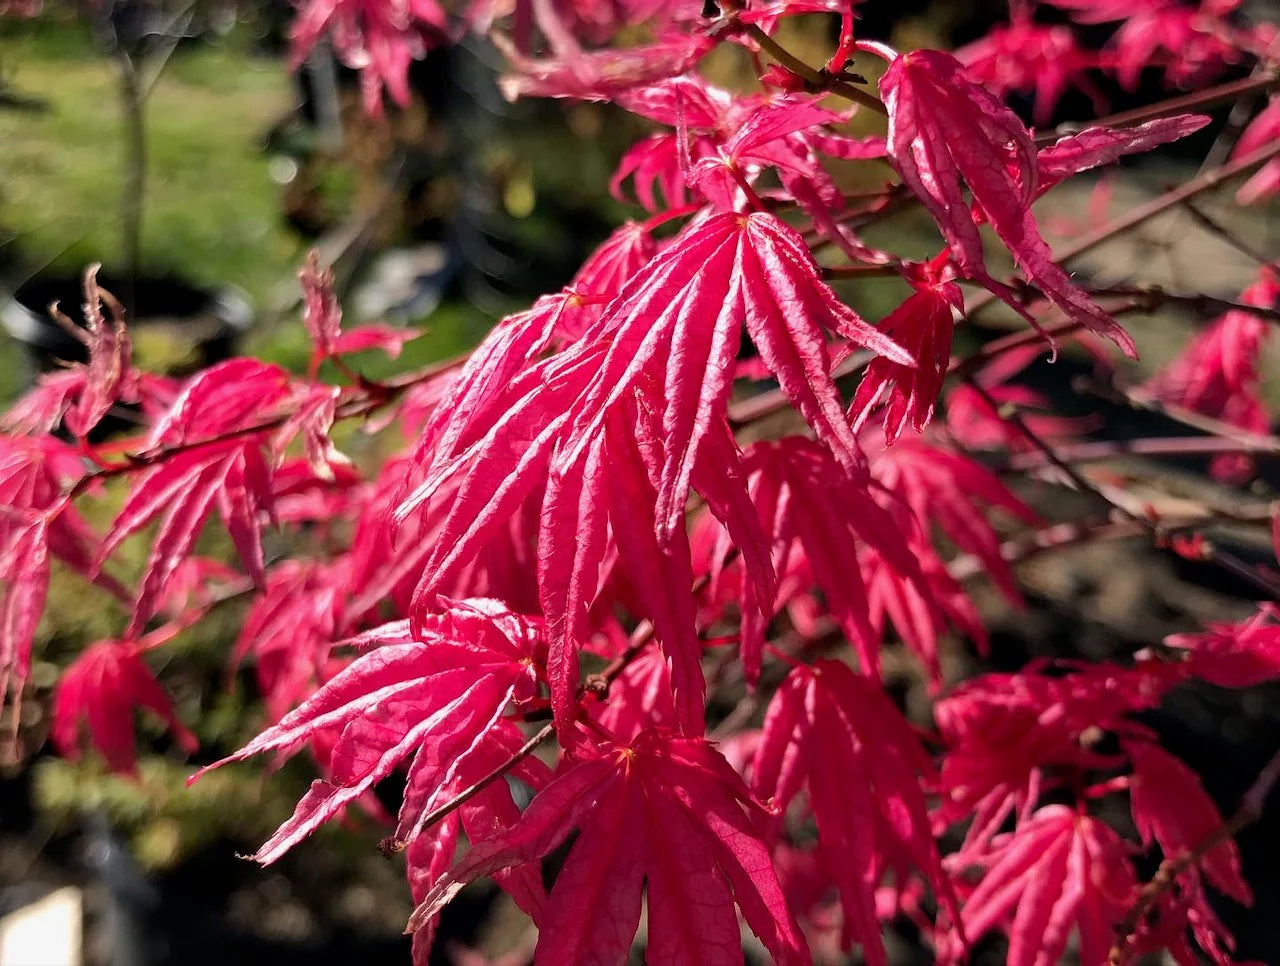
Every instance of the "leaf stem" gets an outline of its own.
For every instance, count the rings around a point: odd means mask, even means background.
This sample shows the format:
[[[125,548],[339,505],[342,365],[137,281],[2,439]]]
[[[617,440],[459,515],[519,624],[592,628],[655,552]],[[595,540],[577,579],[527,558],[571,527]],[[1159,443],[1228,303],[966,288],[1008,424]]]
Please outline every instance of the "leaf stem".
[[[801,60],[777,42],[755,23],[742,26],[745,32],[776,60],[785,67],[802,78],[815,90],[829,92],[884,116],[888,115],[888,109],[878,98],[831,74],[824,69],[815,68]]]
[[[494,782],[503,777],[553,735],[555,730],[553,723],[548,723],[531,736],[512,756],[451,799],[426,815],[420,824],[421,831],[429,828],[473,798]],[[402,850],[410,843],[391,838],[379,842],[379,849],[386,858]]]

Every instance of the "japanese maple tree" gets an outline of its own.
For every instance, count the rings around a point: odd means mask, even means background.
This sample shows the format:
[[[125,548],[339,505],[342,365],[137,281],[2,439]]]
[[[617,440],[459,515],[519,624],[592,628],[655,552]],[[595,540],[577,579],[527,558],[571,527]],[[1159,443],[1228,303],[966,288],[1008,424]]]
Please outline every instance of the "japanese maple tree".
[[[1209,323],[1147,386],[1113,389],[1201,433],[1128,441],[1134,453],[1213,456],[1213,474],[1235,486],[1255,479],[1254,454],[1280,452],[1264,398],[1261,351],[1280,315],[1275,255],[1256,253],[1255,281],[1235,297],[1088,282],[1069,259],[1199,194],[1239,179],[1237,204],[1264,204],[1277,187],[1280,30],[1221,0],[1016,2],[1011,21],[962,51],[896,50],[861,36],[851,0],[413,2],[308,0],[292,29],[297,60],[325,35],[362,80],[368,110],[409,100],[408,63],[430,47],[485,33],[508,57],[504,93],[608,101],[654,125],[605,187],[641,206],[563,287],[504,320],[466,357],[377,383],[358,373],[357,351],[398,352],[409,334],[380,325],[345,329],[331,276],[314,256],[299,274],[312,356],[305,374],[238,357],[176,382],[135,368],[122,307],[87,272],[82,323],[57,313],[87,357],[45,376],[4,416],[0,453],[0,675],[16,724],[51,575],[92,582],[122,604],[118,635],[91,645],[63,672],[52,697],[53,744],[72,757],[90,743],[114,770],[135,768],[134,707],[161,717],[184,753],[198,751],[146,657],[232,596],[251,600],[228,665],[250,662],[269,721],[248,745],[200,770],[306,752],[320,777],[253,859],[270,864],[354,804],[391,821],[380,847],[406,861],[415,961],[426,964],[439,912],[467,883],[488,876],[539,926],[536,964],[625,963],[641,929],[648,963],[742,963],[743,936],[779,964],[802,964],[858,949],[868,963],[888,963],[883,924],[911,920],[939,962],[959,961],[989,932],[1005,936],[1009,963],[1048,966],[1073,947],[1088,966],[1164,950],[1180,963],[1233,963],[1233,942],[1210,897],[1251,902],[1233,834],[1258,814],[1280,766],[1267,768],[1229,819],[1142,717],[1188,680],[1241,689],[1280,677],[1280,576],[1202,538],[1209,512],[1141,504],[1084,463],[1116,453],[1018,377],[1034,360],[1071,351],[1107,380],[1141,348],[1120,317],[1176,303]],[[1011,608],[1023,605],[1015,563],[1066,542],[1132,536],[1223,570],[1259,602],[1254,617],[1181,632],[1126,661],[1040,660],[1014,672],[958,678],[943,652],[988,645],[983,615],[966,582],[984,577]],[[1062,245],[1051,245],[1033,203],[1069,179],[1212,126],[1228,143],[1220,164]],[[1187,92],[1143,109],[1051,131],[1031,129],[1002,98],[1034,91],[1037,124],[1075,87],[1101,107],[1104,76],[1132,88],[1146,71]],[[930,720],[908,715],[885,689],[882,652],[898,642],[933,695]],[[1033,473],[1042,494],[1072,487],[1108,514],[1101,522],[1045,521],[1013,477]],[[916,261],[865,231],[907,210],[937,227],[935,248]],[[779,42],[778,25],[795,16],[832,21],[830,59],[809,65]],[[716,87],[698,68],[715,47],[737,57],[760,82],[748,91]],[[866,278],[899,279],[900,305],[865,319],[845,299]],[[381,462],[348,459],[330,438],[336,421],[357,421],[380,438]],[[1013,330],[980,343],[969,321],[993,299],[1013,309]],[[398,816],[387,816],[371,792],[395,772],[404,777]],[[211,527],[227,535],[234,565],[201,556],[198,540]],[[113,435],[101,422],[122,405],[146,424],[137,436]],[[1256,114],[1234,133],[1211,112],[1239,101]],[[96,502],[118,508],[106,534],[93,531],[81,509]],[[145,565],[129,579],[120,549],[146,533]],[[1099,23],[1116,26],[1102,50],[1087,46]],[[879,187],[848,191],[850,169]],[[1140,855],[1162,863],[1145,883]]]

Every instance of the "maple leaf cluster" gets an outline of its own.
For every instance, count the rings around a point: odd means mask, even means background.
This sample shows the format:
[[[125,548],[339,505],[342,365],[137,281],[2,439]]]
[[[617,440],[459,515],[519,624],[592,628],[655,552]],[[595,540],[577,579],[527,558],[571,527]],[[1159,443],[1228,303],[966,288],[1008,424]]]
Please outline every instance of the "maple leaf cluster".
[[[1043,519],[1000,468],[1039,468],[1040,487],[1074,486],[1111,503],[1130,535],[1226,566],[1273,598],[1280,576],[1222,556],[1204,539],[1115,500],[1063,456],[1086,427],[1018,378],[1044,353],[1071,346],[1106,373],[1138,347],[1115,315],[1159,302],[1157,290],[1120,305],[1076,278],[1043,235],[1033,203],[1072,176],[1195,134],[1212,119],[1171,105],[1045,137],[1029,129],[1001,97],[1034,88],[1042,121],[1069,84],[1096,96],[1096,70],[1130,82],[1150,66],[1176,85],[1202,86],[1241,64],[1268,88],[1275,27],[1247,22],[1234,3],[1054,1],[1078,23],[1120,23],[1106,51],[1087,53],[1068,23],[1038,21],[1034,4],[961,53],[893,50],[858,36],[851,2],[763,0],[721,6],[651,0],[468,6],[346,0],[305,5],[293,29],[299,58],[327,32],[344,61],[363,70],[371,110],[383,86],[404,103],[408,60],[469,30],[488,33],[509,58],[506,93],[608,101],[654,126],[621,160],[609,189],[646,212],[604,241],[566,286],[502,320],[466,358],[379,383],[358,373],[360,351],[398,352],[411,333],[380,325],[345,329],[331,274],[313,257],[299,274],[312,356],[305,375],[238,357],[176,382],[136,370],[121,307],[87,273],[83,325],[61,319],[85,346],[86,360],[45,376],[4,418],[0,448],[0,674],[14,709],[23,698],[53,562],[95,584],[128,608],[117,636],[91,645],[64,671],[53,696],[53,743],[74,757],[87,739],[116,771],[134,769],[136,707],[160,717],[183,752],[196,747],[146,658],[230,597],[250,598],[230,669],[249,662],[268,722],[248,745],[204,767],[308,753],[320,777],[254,858],[267,865],[353,806],[391,827],[382,850],[405,855],[417,963],[428,961],[439,911],[469,882],[490,876],[539,927],[536,964],[626,962],[641,924],[649,963],[741,963],[743,926],[774,962],[804,964],[858,948],[869,963],[887,964],[883,925],[909,920],[942,963],[958,961],[988,932],[1005,935],[1011,964],[1056,963],[1071,943],[1089,965],[1165,950],[1180,963],[1231,963],[1233,944],[1209,896],[1252,900],[1218,805],[1140,717],[1189,680],[1242,689],[1280,676],[1280,610],[1264,600],[1251,618],[1172,636],[1128,662],[1047,662],[959,681],[950,653],[987,648],[987,626],[967,578],[981,574],[1010,608],[1023,606],[1014,561],[1092,532]],[[1280,296],[1271,263],[1144,391],[1211,434],[1214,473],[1234,483],[1253,480],[1249,452],[1274,452],[1259,360]],[[1229,165],[1252,177],[1239,200],[1253,204],[1274,188],[1274,102],[1249,124]],[[937,225],[937,246],[923,261],[878,247],[862,229],[914,204]],[[825,66],[808,67],[776,41],[784,17],[838,14],[836,49]],[[1003,301],[1026,325],[961,357],[954,334],[983,298]],[[893,645],[933,697],[931,725],[906,713],[885,688],[885,648]],[[906,296],[880,320],[864,320],[832,283],[892,275]],[[695,67],[720,44],[756,66],[763,88],[746,94],[714,85]],[[360,419],[387,458],[350,460],[331,439],[335,421]],[[106,534],[94,533],[77,507],[123,490]],[[896,180],[879,191],[846,194],[841,174],[854,164]],[[102,420],[119,407],[135,413],[146,432],[114,440]],[[227,535],[238,565],[198,553],[211,525]],[[388,815],[373,790],[397,772],[404,785],[398,815]],[[1164,859],[1166,881],[1143,886],[1137,856]],[[880,112],[884,134],[853,136],[849,121]],[[144,533],[146,562],[132,575],[122,547]],[[882,68],[876,88],[849,69],[852,58]],[[572,840],[553,880],[542,863]],[[1133,828],[1112,824],[1121,801]]]

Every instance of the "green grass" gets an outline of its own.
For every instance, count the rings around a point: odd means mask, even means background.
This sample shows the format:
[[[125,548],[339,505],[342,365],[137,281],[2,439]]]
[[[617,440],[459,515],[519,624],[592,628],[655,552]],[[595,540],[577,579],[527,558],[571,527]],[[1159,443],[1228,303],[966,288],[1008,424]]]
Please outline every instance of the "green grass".
[[[234,33],[224,41],[187,43],[170,59],[146,103],[148,164],[142,232],[143,268],[147,274],[173,273],[204,287],[237,283],[261,305],[273,288],[289,278],[306,245],[282,221],[278,186],[271,181],[259,142],[263,131],[289,109],[292,96],[282,62],[253,56],[242,37]],[[75,273],[91,261],[121,267],[122,112],[113,64],[80,24],[46,22],[5,26],[0,34],[0,69],[11,91],[46,100],[46,112],[0,111],[0,224],[19,265],[34,270],[46,265]]]

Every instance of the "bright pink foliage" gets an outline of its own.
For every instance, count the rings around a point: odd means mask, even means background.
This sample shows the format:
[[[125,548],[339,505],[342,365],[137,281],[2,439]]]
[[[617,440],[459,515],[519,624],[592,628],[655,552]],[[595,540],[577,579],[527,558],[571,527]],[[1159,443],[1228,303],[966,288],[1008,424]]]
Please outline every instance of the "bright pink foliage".
[[[411,928],[430,918],[469,880],[536,862],[563,842],[575,827],[580,832],[557,879],[540,922],[541,935],[534,959],[538,965],[625,961],[641,914],[641,884],[645,883],[649,917],[647,963],[740,964],[742,956],[735,905],[780,966],[809,963],[809,955],[783,897],[762,838],[764,813],[727,761],[706,741],[650,730],[623,746],[607,741],[576,751],[576,760],[539,794],[513,827],[476,846],[426,895],[410,922]]]
[[[168,697],[152,675],[136,648],[119,641],[101,641],[85,650],[64,673],[58,685],[54,700],[52,740],[61,754],[75,760],[80,754],[79,732],[82,720],[87,722],[92,742],[112,769],[124,772],[135,771],[134,710],[140,708],[150,711],[165,721],[182,749],[189,754],[196,750],[196,739],[177,720]]]

